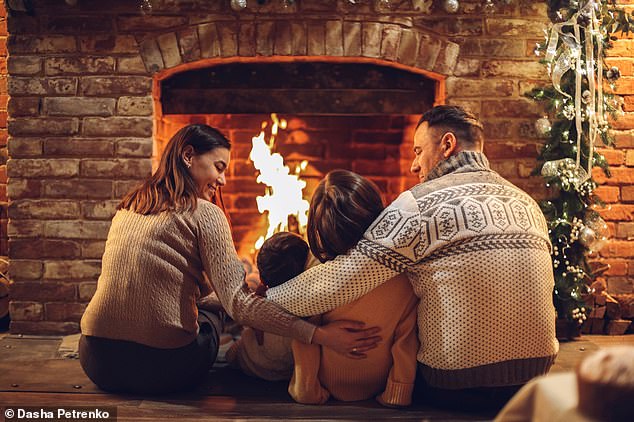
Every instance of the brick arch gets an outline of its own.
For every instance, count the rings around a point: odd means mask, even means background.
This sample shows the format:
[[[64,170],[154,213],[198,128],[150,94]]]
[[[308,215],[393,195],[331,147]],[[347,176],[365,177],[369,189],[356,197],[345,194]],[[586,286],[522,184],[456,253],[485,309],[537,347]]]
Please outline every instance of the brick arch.
[[[183,30],[167,32],[142,41],[140,46],[142,59],[148,72],[155,75],[155,79],[163,79],[177,72],[195,67],[203,67],[235,60],[279,61],[327,59],[335,61],[366,61],[405,68],[416,73],[422,73],[435,80],[440,81],[452,75],[458,59],[459,45],[437,34],[410,27],[405,27],[391,23],[366,23],[332,20],[312,23],[280,21],[256,22],[213,22],[193,25]]]

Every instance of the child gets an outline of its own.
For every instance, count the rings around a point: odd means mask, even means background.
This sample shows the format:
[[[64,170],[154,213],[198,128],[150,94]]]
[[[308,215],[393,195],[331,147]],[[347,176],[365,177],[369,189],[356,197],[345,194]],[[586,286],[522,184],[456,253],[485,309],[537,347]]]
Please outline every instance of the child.
[[[333,310],[317,318],[323,323],[344,320],[364,321],[367,326],[380,327],[383,340],[377,347],[366,352],[366,359],[355,359],[315,345],[293,341],[294,372],[288,391],[297,402],[310,404],[323,404],[330,396],[343,401],[365,400],[376,396],[378,402],[387,406],[405,406],[410,404],[416,373],[416,356],[418,349],[418,341],[416,331],[416,308],[418,301],[406,276],[402,274],[385,283],[353,302]],[[350,171],[336,170],[327,174],[317,187],[311,202],[307,229],[311,252],[323,263],[345,253],[360,240],[364,233],[383,210],[383,206],[379,190],[372,182]]]
[[[240,368],[245,374],[271,381],[284,380],[290,379],[293,368],[293,359],[291,349],[291,339],[255,330],[249,327],[245,327],[239,340],[235,342],[226,354],[226,358],[229,363]],[[257,264],[261,282],[267,287],[274,287],[294,277],[303,271],[307,260],[309,247],[299,235],[287,232],[280,232],[265,241],[257,256]]]

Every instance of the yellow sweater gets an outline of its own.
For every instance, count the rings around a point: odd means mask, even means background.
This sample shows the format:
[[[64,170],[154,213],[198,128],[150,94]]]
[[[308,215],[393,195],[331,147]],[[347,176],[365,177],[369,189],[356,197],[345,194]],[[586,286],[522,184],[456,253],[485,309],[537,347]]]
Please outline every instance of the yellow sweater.
[[[387,404],[401,406],[410,405],[417,367],[416,358],[418,347],[416,328],[416,309],[418,301],[406,276],[402,273],[353,302],[335,309],[315,319],[321,319],[322,324],[342,320],[355,320],[365,322],[367,327],[380,327],[380,335],[383,339],[376,349],[368,351],[366,359],[356,360],[348,358],[329,349],[293,341],[292,345],[295,367],[288,391],[297,402],[309,404],[321,404],[327,401],[330,395],[339,400],[346,401],[366,400],[381,394],[380,399]]]

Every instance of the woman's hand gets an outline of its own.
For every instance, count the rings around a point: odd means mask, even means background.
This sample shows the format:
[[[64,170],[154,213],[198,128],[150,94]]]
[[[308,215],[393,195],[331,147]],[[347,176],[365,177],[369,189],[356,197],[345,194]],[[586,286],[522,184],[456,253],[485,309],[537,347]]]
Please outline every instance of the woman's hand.
[[[332,349],[336,352],[353,359],[362,359],[367,357],[366,352],[377,347],[377,345],[382,339],[378,334],[380,330],[378,327],[366,328],[364,323],[356,321],[351,321],[343,320],[332,322],[326,325],[317,327],[313,336],[312,342]]]

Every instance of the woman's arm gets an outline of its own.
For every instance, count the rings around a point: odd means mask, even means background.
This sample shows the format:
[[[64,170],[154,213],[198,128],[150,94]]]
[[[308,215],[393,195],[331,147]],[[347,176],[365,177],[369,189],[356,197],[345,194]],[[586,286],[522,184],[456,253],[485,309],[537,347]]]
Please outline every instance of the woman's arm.
[[[292,337],[306,343],[310,343],[316,327],[296,316],[292,315],[276,304],[249,291],[244,282],[244,269],[235,249],[226,217],[218,207],[210,203],[199,202],[197,211],[198,221],[198,247],[204,270],[208,276],[221,303],[228,314],[239,323],[279,335]]]
[[[407,191],[383,211],[366,232],[363,239],[347,254],[338,256],[333,260],[309,269],[298,276],[277,287],[267,290],[267,297],[296,315],[307,316],[325,313],[357,299],[381,284],[404,271],[419,259],[415,252],[415,246],[421,237],[420,218],[417,204],[411,192]]]

